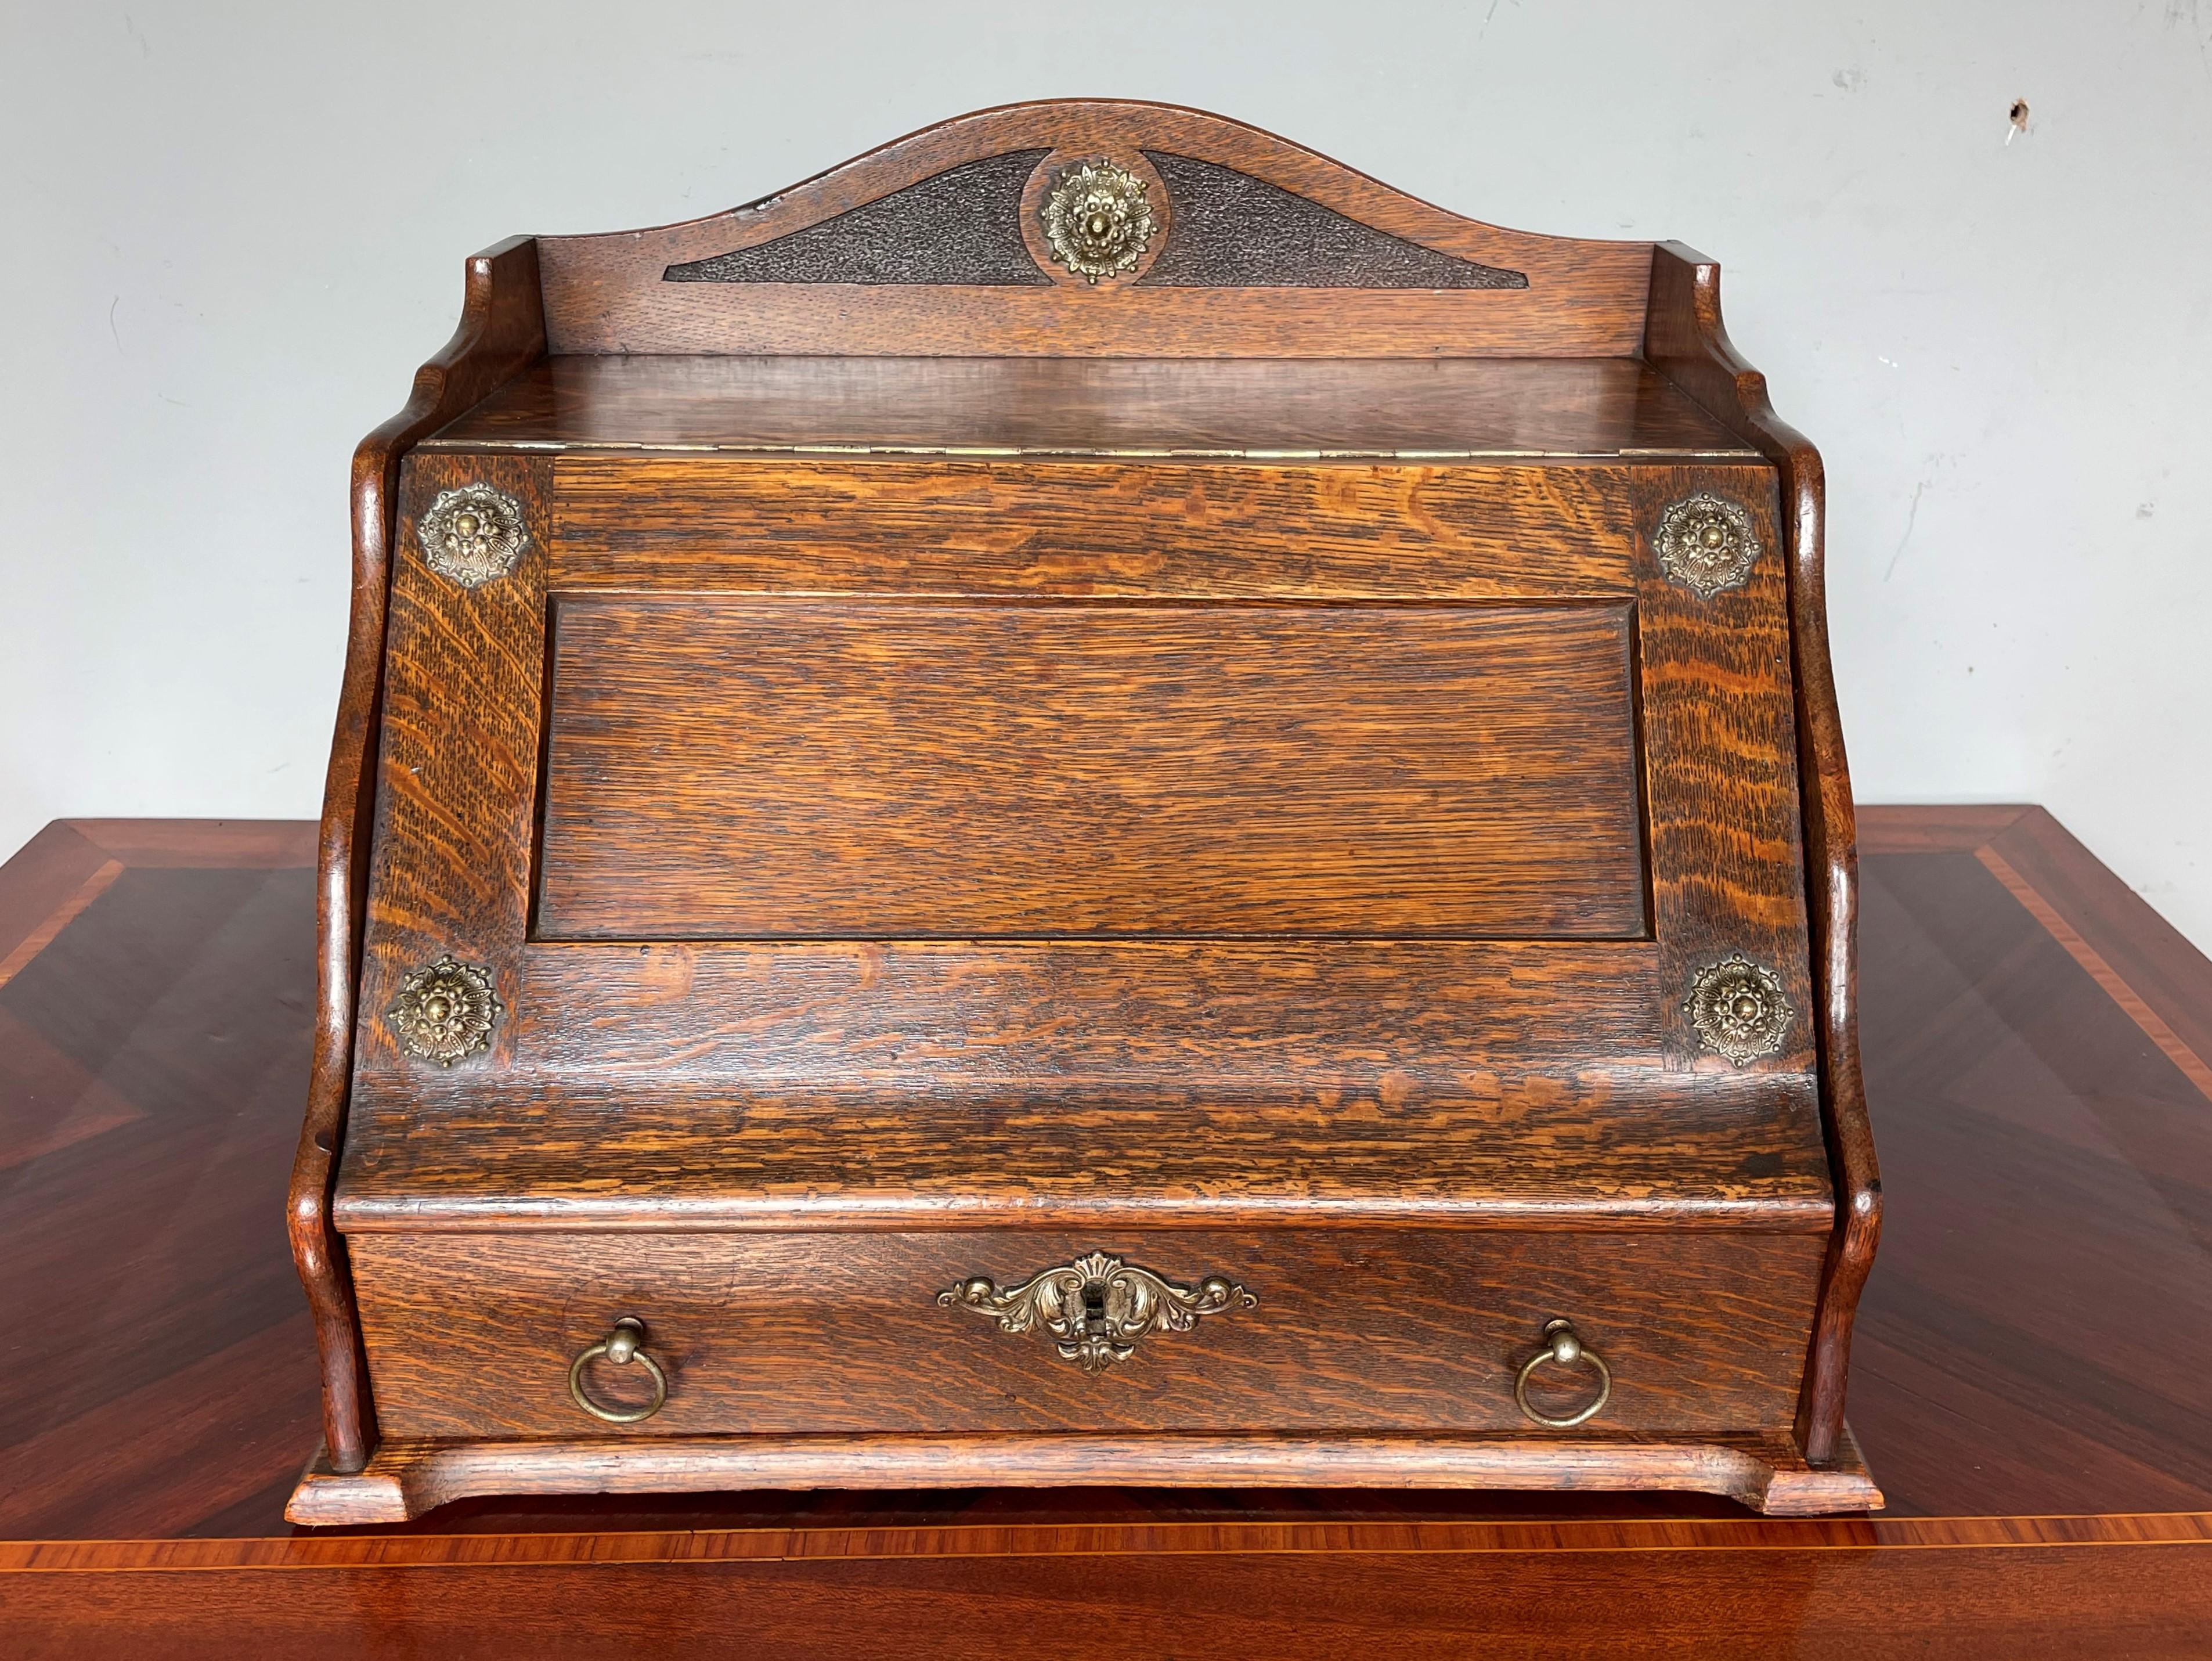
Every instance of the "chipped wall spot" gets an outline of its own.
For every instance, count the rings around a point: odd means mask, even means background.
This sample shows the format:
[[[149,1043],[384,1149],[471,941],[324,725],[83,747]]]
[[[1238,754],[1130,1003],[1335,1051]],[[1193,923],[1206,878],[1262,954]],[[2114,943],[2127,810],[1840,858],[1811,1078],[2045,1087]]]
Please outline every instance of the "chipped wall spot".
[[[2008,145],[2014,138],[2025,134],[2029,131],[2030,107],[2024,97],[2014,100],[2008,111],[2008,128],[2005,143]]]

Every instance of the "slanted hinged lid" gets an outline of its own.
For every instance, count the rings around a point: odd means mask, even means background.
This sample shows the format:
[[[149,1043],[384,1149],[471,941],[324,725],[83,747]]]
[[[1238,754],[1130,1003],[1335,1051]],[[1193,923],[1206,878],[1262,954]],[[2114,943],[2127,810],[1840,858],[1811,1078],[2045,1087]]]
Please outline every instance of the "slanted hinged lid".
[[[655,232],[540,242],[549,357],[445,427],[408,460],[398,501],[351,1105],[336,1210],[343,1226],[830,1226],[1079,1219],[1705,1221],[1813,1230],[1830,1226],[1798,803],[1788,584],[1774,470],[1639,357],[1650,246],[1535,238],[1454,218],[1250,129],[1144,105],[1051,105],[948,123],[755,209]],[[1089,189],[1121,194],[1069,230]]]

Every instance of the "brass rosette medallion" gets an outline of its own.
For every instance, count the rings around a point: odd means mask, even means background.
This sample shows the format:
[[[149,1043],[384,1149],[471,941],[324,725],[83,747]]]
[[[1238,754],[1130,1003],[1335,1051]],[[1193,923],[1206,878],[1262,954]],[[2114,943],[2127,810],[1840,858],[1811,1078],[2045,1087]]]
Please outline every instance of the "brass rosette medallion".
[[[492,1031],[501,1012],[489,968],[460,964],[449,954],[409,974],[386,1011],[386,1019],[403,1049],[409,1054],[445,1066],[488,1049]]]
[[[1255,1295],[1221,1276],[1207,1276],[1193,1287],[1180,1286],[1105,1254],[1092,1253],[1042,1272],[1020,1286],[1004,1289],[983,1276],[966,1280],[937,1294],[939,1305],[965,1308],[995,1318],[1000,1331],[1018,1334],[1039,1329],[1054,1340],[1057,1354],[1094,1375],[1130,1358],[1139,1340],[1152,1331],[1190,1331],[1201,1317],[1256,1305]]]
[[[515,497],[483,484],[470,484],[441,493],[418,522],[417,533],[426,561],[433,569],[467,589],[477,588],[510,572],[529,541],[523,505]]]
[[[1762,550],[1748,511],[1738,503],[1704,491],[1668,506],[1663,512],[1655,539],[1657,559],[1669,577],[1692,589],[1703,599],[1746,581]]]
[[[1041,211],[1046,240],[1055,259],[1091,283],[1134,270],[1145,254],[1156,228],[1155,216],[1147,198],[1147,182],[1127,169],[1101,157],[1071,167],[1059,175],[1044,202]]]
[[[1705,1046],[1739,1066],[1780,1050],[1790,1029],[1794,1013],[1776,974],[1739,954],[1698,971],[1684,1007]]]

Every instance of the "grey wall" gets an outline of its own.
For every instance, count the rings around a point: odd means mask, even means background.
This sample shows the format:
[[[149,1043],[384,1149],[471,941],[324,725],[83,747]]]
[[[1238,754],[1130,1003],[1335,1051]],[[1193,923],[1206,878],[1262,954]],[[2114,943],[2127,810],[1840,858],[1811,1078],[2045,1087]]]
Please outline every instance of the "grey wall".
[[[1551,233],[1684,239],[1720,259],[1733,336],[1770,374],[1778,409],[1824,447],[1832,490],[1831,603],[1844,716],[1863,800],[2040,800],[2200,943],[2212,948],[2212,4],[2026,0],[1823,5],[1609,3],[921,5],[134,3],[125,9],[6,0],[0,46],[0,314],[8,327],[0,455],[0,853],[59,814],[311,815],[316,809],[345,625],[345,464],[353,442],[402,402],[411,368],[445,339],[458,310],[461,257],[511,232],[601,230],[684,218],[758,197],[941,116],[1024,97],[1109,94],[1189,102],[1276,130],[1458,212]],[[2007,141],[2014,99],[2029,100],[2029,130]]]

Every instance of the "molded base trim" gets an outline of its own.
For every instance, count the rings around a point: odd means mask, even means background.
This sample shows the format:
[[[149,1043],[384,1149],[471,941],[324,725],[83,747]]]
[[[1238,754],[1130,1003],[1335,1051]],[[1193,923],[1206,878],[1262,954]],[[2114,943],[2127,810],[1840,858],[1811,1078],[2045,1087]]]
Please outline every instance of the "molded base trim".
[[[1880,1509],[1884,1501],[1847,1427],[1833,1466],[1811,1468],[1786,1439],[1752,1437],[1723,1442],[1475,1438],[1061,1434],[1014,1436],[816,1435],[511,1442],[386,1440],[358,1475],[335,1474],[319,1450],[287,1505],[287,1520],[307,1526],[407,1522],[453,1500],[486,1496],[730,1491],[769,1488],[884,1488],[1055,1486],[1094,1483],[1176,1487],[1356,1487],[1547,1490],[1677,1490],[1721,1494],[1768,1515],[1805,1516]]]

